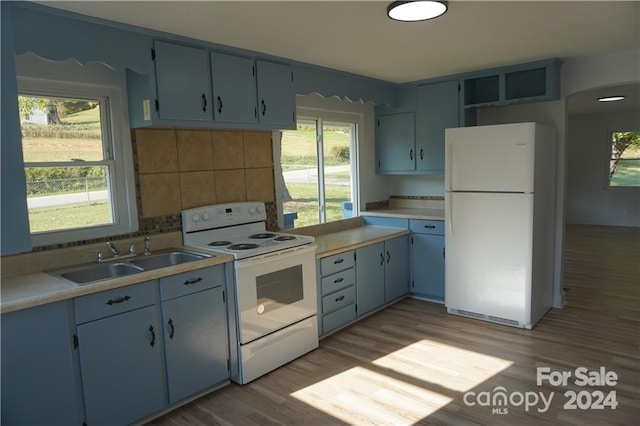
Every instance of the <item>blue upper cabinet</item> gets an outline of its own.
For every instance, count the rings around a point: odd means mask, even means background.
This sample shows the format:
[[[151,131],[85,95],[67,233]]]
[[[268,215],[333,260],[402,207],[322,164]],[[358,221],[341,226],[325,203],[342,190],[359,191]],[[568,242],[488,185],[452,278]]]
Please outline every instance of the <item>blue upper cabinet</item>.
[[[257,123],[255,62],[253,58],[244,57],[220,53],[212,52],[210,56],[211,64],[211,76],[213,91],[213,112],[214,120],[218,123]]]
[[[213,117],[212,108],[208,52],[202,49],[164,42],[158,41],[154,42],[157,94],[156,106],[159,118],[165,120],[183,120],[211,122]]]
[[[293,72],[290,65],[259,60],[255,62],[257,67],[258,115],[259,123],[273,128],[292,129],[296,129],[295,104],[295,97],[293,76]]]
[[[415,114],[412,112],[396,113],[379,115],[376,121],[377,161],[377,165],[376,169],[377,173],[393,173],[411,171],[415,170]]]
[[[445,129],[459,127],[459,84],[457,80],[424,85],[417,88],[416,137],[416,170],[421,172],[434,173],[444,173],[444,163]]]

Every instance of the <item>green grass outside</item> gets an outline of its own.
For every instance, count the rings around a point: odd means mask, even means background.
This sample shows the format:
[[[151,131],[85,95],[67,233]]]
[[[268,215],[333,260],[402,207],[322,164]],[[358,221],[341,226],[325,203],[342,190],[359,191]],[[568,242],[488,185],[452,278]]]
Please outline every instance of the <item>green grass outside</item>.
[[[318,190],[316,184],[294,183],[289,183],[287,186],[294,200],[283,203],[283,212],[298,212],[298,217],[295,223],[295,228],[311,225],[318,224]],[[351,201],[350,186],[332,185],[325,186],[326,194],[326,211],[327,221],[335,221],[343,218],[343,211],[341,203],[347,201]]]
[[[99,225],[111,223],[109,203],[105,200],[86,203],[67,204],[29,209],[29,223],[31,232],[42,232],[52,230],[69,229]]]
[[[640,186],[640,159],[619,159],[617,166],[616,171],[613,175],[610,182],[610,186],[615,187],[629,187]]]

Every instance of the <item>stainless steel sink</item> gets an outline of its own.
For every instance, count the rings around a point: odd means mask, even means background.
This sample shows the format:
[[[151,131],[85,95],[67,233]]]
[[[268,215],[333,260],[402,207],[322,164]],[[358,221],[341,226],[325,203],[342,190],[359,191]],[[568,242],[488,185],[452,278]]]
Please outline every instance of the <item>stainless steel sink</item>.
[[[94,264],[75,269],[52,273],[76,284],[81,285],[101,280],[120,277],[143,272],[144,268],[128,263],[119,262],[115,263]]]
[[[49,273],[77,285],[86,285],[97,281],[121,277],[170,266],[182,264],[208,258],[214,256],[209,254],[196,253],[179,249],[171,249],[156,254],[148,255],[142,255],[123,261],[111,261],[107,260],[102,263],[97,263],[75,267],[67,268]]]
[[[175,265],[182,264],[206,258],[212,256],[203,254],[178,250],[168,252],[145,256],[141,256],[131,260],[131,264],[141,267],[145,270],[152,270]]]

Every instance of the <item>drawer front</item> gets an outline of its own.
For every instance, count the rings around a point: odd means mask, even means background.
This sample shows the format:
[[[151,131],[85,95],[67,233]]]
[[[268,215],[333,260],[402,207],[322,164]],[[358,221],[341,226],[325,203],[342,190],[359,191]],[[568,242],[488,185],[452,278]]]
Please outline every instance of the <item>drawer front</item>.
[[[444,235],[444,221],[432,220],[413,220],[413,218],[410,222],[410,230],[414,233],[418,233],[440,235]]]
[[[79,324],[126,312],[146,306],[155,304],[156,282],[153,280],[142,283],[79,297],[74,299],[76,324]]]
[[[328,275],[350,268],[354,267],[354,254],[352,250],[346,252],[327,257],[321,259],[321,275],[324,276]]]
[[[337,310],[347,305],[355,302],[355,286],[352,286],[323,297],[322,300],[322,310],[323,314],[329,313]]]
[[[322,317],[323,325],[323,333],[326,334],[337,328],[338,328],[351,322],[356,318],[355,304],[351,304],[338,310]]]
[[[220,265],[213,267],[199,269],[167,277],[160,279],[160,286],[161,300],[166,300],[207,289],[223,285],[225,282],[224,265]]]
[[[321,283],[322,295],[326,295],[333,292],[352,285],[355,285],[355,268],[351,268],[344,271],[339,272],[322,278]]]

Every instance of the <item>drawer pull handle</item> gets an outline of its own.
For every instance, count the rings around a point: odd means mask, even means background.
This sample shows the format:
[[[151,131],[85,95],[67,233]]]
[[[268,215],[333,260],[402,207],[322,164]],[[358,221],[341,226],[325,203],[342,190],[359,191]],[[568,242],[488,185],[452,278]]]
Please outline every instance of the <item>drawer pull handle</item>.
[[[340,277],[342,278],[339,278],[335,280],[334,279],[334,283],[340,283],[344,281],[344,278]]]
[[[391,255],[390,257],[390,252],[388,251],[386,252],[387,256],[387,263],[391,262],[390,261]]]
[[[336,264],[339,264],[344,262],[344,259],[342,258],[340,258],[336,260],[332,263]]]
[[[168,324],[170,328],[169,338],[172,339],[173,339],[175,332],[174,324],[171,318],[170,318],[168,322]]]
[[[336,303],[337,302],[344,300],[345,296],[343,295],[335,299]]]
[[[203,279],[200,277],[196,278],[194,278],[187,280],[182,284],[186,286],[188,285],[195,284],[201,282]]]
[[[127,296],[122,297],[114,299],[110,299],[106,304],[112,306],[110,305],[119,304],[125,302],[131,299],[131,297],[127,295]]]
[[[437,227],[434,225],[424,225],[424,228],[429,229],[434,229]]]
[[[384,254],[382,253],[380,253],[381,262],[380,263],[381,267],[384,263]]]
[[[154,347],[156,339],[155,332],[153,326],[150,325],[149,330],[150,334],[151,332],[152,339],[149,346]]]

